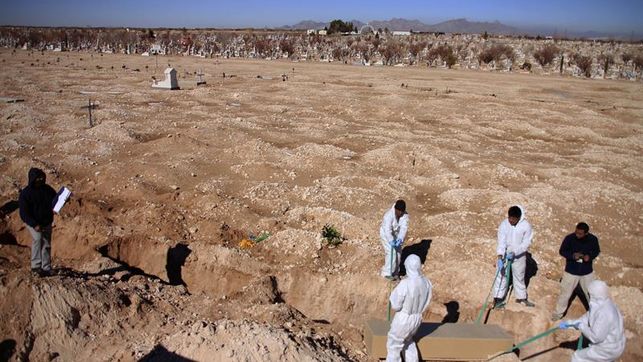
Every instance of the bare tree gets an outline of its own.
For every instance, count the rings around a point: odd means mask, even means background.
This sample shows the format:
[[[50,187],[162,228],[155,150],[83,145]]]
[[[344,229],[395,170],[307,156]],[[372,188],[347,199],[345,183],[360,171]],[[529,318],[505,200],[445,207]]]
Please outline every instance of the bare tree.
[[[609,68],[614,62],[614,58],[612,54],[607,53],[603,53],[599,55],[598,59],[599,63],[603,64],[603,70],[604,72],[603,77],[605,78],[609,69]]]
[[[393,40],[388,40],[384,46],[380,46],[379,51],[382,56],[384,60],[385,64],[390,65],[396,63],[401,59],[403,52],[403,48],[401,44],[397,41]]]
[[[533,55],[537,62],[543,67],[552,63],[552,62],[555,57],[559,52],[559,48],[554,45],[550,44],[545,46],[539,50],[533,53]]]
[[[572,60],[579,68],[586,77],[591,77],[592,59],[591,57],[582,55],[581,55],[577,53],[573,55]]]

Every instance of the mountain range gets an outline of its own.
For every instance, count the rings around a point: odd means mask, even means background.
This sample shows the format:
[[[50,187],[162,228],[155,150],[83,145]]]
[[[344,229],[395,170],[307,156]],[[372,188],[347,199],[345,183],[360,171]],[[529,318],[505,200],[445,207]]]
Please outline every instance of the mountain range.
[[[434,24],[427,24],[417,20],[412,20],[400,18],[393,18],[389,20],[371,20],[368,24],[376,30],[386,28],[391,31],[441,32],[448,33],[475,33],[480,34],[486,32],[491,34],[512,35],[539,35],[543,36],[552,35],[566,36],[572,38],[611,38],[627,40],[635,40],[643,38],[643,34],[605,33],[607,32],[585,31],[569,31],[552,27],[543,26],[539,27],[516,27],[507,25],[497,21],[490,22],[470,21],[464,18],[450,20]],[[292,25],[282,27],[282,29],[302,30],[305,29],[322,29],[329,26],[330,22],[321,22],[310,20],[305,20]],[[359,20],[350,20],[357,29],[362,28],[366,23]]]
[[[387,29],[391,31],[402,31],[435,32],[464,33],[482,33],[485,31],[496,34],[510,34],[517,33],[520,31],[513,27],[505,25],[499,22],[475,22],[464,19],[455,19],[431,25],[422,22],[418,20],[412,20],[400,18],[393,18],[389,20],[375,20],[368,22],[374,29]],[[287,29],[320,29],[329,26],[329,22],[319,22],[311,20],[305,20],[290,26],[281,27]],[[357,20],[349,20],[359,29],[367,23]]]

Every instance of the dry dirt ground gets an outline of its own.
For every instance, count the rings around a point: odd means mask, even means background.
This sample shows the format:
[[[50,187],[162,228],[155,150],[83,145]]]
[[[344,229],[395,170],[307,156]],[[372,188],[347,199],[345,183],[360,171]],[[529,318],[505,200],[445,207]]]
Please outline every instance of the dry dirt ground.
[[[382,215],[398,197],[406,199],[411,219],[408,246],[427,255],[423,270],[434,284],[434,298],[424,320],[473,322],[494,276],[495,232],[509,205],[523,204],[536,233],[531,251],[529,294],[538,307],[531,309],[510,302],[505,310],[490,312],[487,323],[499,324],[512,334],[516,343],[548,329],[564,263],[558,252],[561,240],[580,221],[587,221],[600,240],[602,252],[594,267],[599,278],[606,280],[624,316],[628,342],[623,361],[643,360],[643,237],[643,85],[639,82],[589,80],[514,74],[410,68],[372,68],[330,64],[205,59],[189,57],[158,57],[150,57],[79,53],[34,53],[2,49],[0,97],[22,98],[24,103],[0,103],[0,204],[6,214],[0,222],[0,360],[170,360],[369,360],[363,341],[363,324],[369,318],[385,318],[390,285],[377,275],[383,261],[377,232]],[[29,237],[14,205],[31,166],[44,169],[54,189],[66,184],[75,194],[55,221],[53,255],[58,275],[43,280],[29,276]],[[534,361],[568,360],[578,333],[566,330],[522,348],[518,358]],[[165,91],[150,88],[152,74],[160,78],[167,63],[178,69],[181,91]],[[319,235],[326,223],[334,224],[346,238],[341,246],[329,249]],[[272,236],[249,249],[239,248],[240,239],[266,231]],[[95,127],[88,127],[86,103],[96,101]],[[567,315],[577,318],[585,309],[577,297]],[[194,72],[204,72],[208,85],[196,87]]]

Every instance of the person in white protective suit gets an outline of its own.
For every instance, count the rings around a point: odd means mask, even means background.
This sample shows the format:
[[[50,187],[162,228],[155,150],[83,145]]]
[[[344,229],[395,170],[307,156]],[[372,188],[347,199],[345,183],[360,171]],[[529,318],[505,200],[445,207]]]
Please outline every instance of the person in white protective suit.
[[[535,304],[528,300],[527,289],[525,282],[525,275],[527,260],[527,252],[532,241],[533,233],[531,225],[526,219],[524,210],[522,206],[516,205],[509,208],[507,218],[501,222],[498,229],[497,240],[497,268],[501,271],[495,281],[494,288],[494,308],[501,307],[504,303],[508,288],[508,281],[506,277],[507,272],[511,272],[513,288],[516,298],[516,302],[533,308]],[[511,260],[511,270],[509,271],[506,267]]]
[[[398,200],[384,215],[380,228],[380,232],[381,244],[384,250],[385,260],[380,275],[388,279],[394,279],[398,277],[399,271],[399,267],[401,256],[401,250],[408,228],[409,216],[406,210],[406,204],[404,200]]]
[[[560,329],[571,328],[577,328],[590,342],[589,348],[578,350],[572,355],[571,362],[600,362],[615,361],[622,355],[625,348],[626,340],[624,333],[623,317],[618,308],[609,296],[609,289],[605,282],[598,280],[593,280],[588,287],[588,291],[590,296],[589,307],[589,311],[583,315],[580,319],[574,320],[570,320],[560,323]]]
[[[390,298],[391,308],[396,312],[391,324],[387,339],[387,362],[401,361],[401,354],[404,353],[404,362],[417,362],[419,359],[416,345],[413,339],[422,322],[422,314],[427,308],[430,302],[432,294],[432,285],[429,280],[422,275],[420,258],[416,254],[411,254],[406,259],[404,263],[406,269],[407,277],[401,280],[397,286],[392,292]]]

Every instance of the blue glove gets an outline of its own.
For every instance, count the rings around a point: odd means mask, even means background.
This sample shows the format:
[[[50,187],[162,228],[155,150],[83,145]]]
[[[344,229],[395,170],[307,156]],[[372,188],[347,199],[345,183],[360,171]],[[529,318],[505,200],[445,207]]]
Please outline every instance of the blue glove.
[[[502,259],[498,259],[497,262],[497,267],[498,269],[502,269],[503,267],[503,261]]]
[[[508,252],[506,256],[507,260],[513,260],[515,255],[514,254],[513,252]]]
[[[574,323],[572,321],[566,320],[568,321],[564,321],[559,324],[559,328],[561,329],[576,328],[577,330],[578,326],[578,322]]]
[[[400,248],[402,244],[403,241],[401,239],[397,239],[396,241],[395,239],[395,246],[396,248]]]

